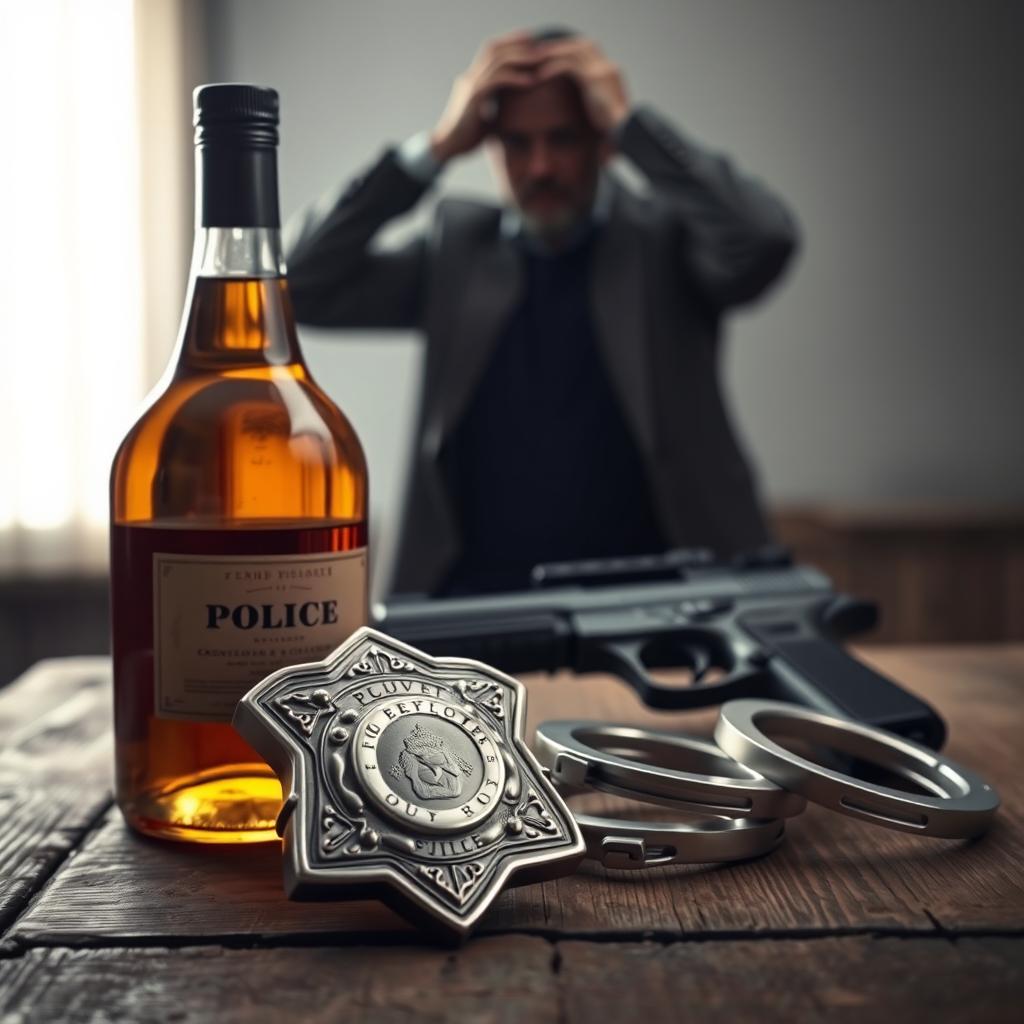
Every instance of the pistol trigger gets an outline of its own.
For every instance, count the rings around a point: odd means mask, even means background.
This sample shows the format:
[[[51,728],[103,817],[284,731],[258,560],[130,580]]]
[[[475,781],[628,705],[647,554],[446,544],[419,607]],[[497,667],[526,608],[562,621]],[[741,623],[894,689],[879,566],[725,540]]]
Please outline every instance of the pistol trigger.
[[[700,682],[705,673],[712,667],[712,661],[706,648],[687,645],[686,649],[689,657],[694,677],[694,682]]]

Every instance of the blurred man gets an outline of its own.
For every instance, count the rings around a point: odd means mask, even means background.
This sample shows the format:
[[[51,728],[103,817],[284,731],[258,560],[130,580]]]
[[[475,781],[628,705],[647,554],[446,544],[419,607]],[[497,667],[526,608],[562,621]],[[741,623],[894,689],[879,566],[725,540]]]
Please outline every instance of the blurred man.
[[[797,244],[793,219],[778,198],[676,129],[650,106],[631,104],[622,73],[592,41],[565,30],[514,33],[488,41],[455,83],[438,125],[391,149],[335,198],[292,224],[288,260],[293,302],[300,322],[335,327],[419,327],[428,339],[412,479],[403,525],[394,590],[452,594],[521,587],[538,561],[647,553],[679,546],[710,546],[723,555],[770,540],[751,470],[732,430],[718,386],[718,345],[722,312],[759,296],[779,275]],[[441,199],[430,232],[393,251],[373,246],[378,229],[416,204],[447,164],[483,144],[488,151],[507,203],[502,207],[459,199]],[[642,195],[627,188],[607,167],[616,152],[629,160],[649,186]]]

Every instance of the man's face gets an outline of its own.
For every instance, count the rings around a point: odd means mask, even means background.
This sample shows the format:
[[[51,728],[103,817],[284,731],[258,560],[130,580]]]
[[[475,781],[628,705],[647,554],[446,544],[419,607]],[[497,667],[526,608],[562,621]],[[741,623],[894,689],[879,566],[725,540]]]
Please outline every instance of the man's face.
[[[532,88],[503,91],[488,148],[507,196],[518,208],[528,231],[541,236],[558,237],[587,215],[593,200],[600,168],[607,156],[606,147],[586,116],[578,90],[567,78],[559,77]]]

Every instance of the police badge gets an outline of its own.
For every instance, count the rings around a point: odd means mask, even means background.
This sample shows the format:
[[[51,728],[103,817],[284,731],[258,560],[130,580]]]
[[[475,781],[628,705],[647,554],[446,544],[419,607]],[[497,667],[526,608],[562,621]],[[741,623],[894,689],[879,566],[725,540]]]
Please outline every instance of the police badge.
[[[586,848],[572,813],[546,778],[523,740],[526,693],[522,683],[479,662],[456,658],[434,658],[365,626],[356,631],[324,661],[281,669],[255,686],[237,705],[232,724],[277,772],[286,795],[276,829],[284,840],[285,891],[294,899],[378,897],[412,919],[437,925],[455,937],[465,937],[507,882],[521,884],[573,872]]]

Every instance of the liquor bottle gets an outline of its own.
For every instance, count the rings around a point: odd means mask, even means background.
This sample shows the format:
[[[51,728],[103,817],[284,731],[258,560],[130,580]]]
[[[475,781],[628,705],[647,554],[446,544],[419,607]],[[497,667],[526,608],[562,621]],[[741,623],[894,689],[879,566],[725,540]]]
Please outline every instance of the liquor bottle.
[[[145,834],[193,842],[272,841],[282,793],[274,773],[229,724],[236,702],[255,682],[282,666],[320,660],[367,619],[367,474],[362,446],[347,419],[312,379],[299,351],[282,255],[277,190],[278,95],[272,88],[218,83],[200,87],[194,93],[196,158],[196,237],[187,298],[176,349],[163,379],[117,451],[111,473],[111,561],[116,797],[127,823]]]

